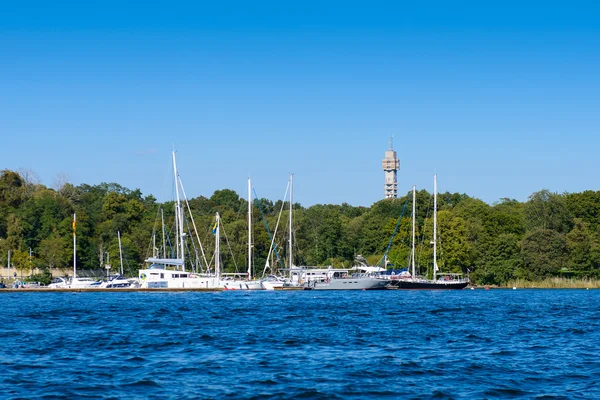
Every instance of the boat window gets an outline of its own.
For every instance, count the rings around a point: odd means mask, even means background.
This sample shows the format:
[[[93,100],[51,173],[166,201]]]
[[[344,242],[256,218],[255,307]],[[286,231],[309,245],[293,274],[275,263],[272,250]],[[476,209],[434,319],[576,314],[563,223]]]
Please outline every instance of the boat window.
[[[164,277],[164,273],[161,273],[160,276],[161,279],[165,278]]]
[[[186,278],[189,276],[186,274],[181,274],[180,277],[182,278]]]

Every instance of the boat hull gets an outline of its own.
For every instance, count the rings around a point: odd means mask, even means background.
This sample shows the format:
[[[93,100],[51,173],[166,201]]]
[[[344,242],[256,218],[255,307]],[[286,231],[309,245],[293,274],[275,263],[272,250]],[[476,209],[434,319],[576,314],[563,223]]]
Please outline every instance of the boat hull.
[[[350,277],[346,278],[332,279],[328,282],[312,282],[308,283],[305,289],[310,290],[383,290],[390,284],[389,280],[370,277]]]
[[[465,288],[470,282],[464,280],[460,281],[422,281],[400,280],[394,280],[390,288],[396,289],[413,290],[460,290]]]

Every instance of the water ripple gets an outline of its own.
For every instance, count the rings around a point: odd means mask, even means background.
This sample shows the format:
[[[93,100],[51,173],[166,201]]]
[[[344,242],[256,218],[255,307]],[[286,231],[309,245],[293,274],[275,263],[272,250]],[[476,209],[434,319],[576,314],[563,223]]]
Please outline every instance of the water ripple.
[[[600,362],[596,354],[600,339],[600,291],[553,290],[466,291],[321,292],[129,293],[8,293],[4,295],[2,337],[0,394],[8,398],[64,399],[68,398],[139,399],[155,398],[312,399],[413,398],[417,399],[500,398],[600,398]]]

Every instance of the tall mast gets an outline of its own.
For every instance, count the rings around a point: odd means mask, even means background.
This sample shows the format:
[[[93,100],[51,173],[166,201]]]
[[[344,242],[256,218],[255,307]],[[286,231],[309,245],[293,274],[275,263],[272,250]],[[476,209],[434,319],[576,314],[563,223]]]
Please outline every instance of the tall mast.
[[[178,228],[178,241],[177,258],[182,259],[182,270],[185,271],[184,254],[184,247],[183,220],[183,216],[182,209],[180,204],[179,187],[179,178],[177,170],[176,162],[176,158],[175,151],[172,152],[173,158],[174,173],[176,194],[176,225]]]
[[[216,224],[215,230],[216,228],[215,235],[215,274],[218,280],[219,278],[220,280],[220,217],[218,211],[216,214],[216,221],[215,226]]]
[[[437,270],[438,270],[437,261],[437,256],[436,252],[437,248],[437,234],[436,236],[437,230],[437,176],[438,175],[434,174],[434,208],[433,231],[433,277],[434,281],[436,280]]]
[[[166,250],[165,230],[164,223],[164,209],[161,208],[161,213],[162,233],[162,240],[163,244],[162,249],[163,249],[162,253],[162,257],[167,259]]]
[[[124,274],[123,267],[123,265],[122,248],[120,234],[119,230],[118,232],[118,238],[119,248],[120,260],[121,272],[121,276],[125,275]]]
[[[251,180],[252,179],[248,178],[248,280],[252,280],[252,208],[251,187]]]
[[[196,234],[196,238],[199,244],[202,255],[205,265],[208,265],[201,240],[200,240],[198,232],[193,216],[184,188],[184,187],[182,182],[180,178],[179,182],[185,202],[194,230],[195,234]]]
[[[292,274],[293,261],[292,254],[292,239],[292,217],[293,195],[293,174],[291,174],[290,177],[290,191],[289,212],[290,212],[289,219],[289,260],[290,278]]]
[[[413,280],[415,277],[415,229],[416,207],[416,187],[417,186],[413,185],[413,189],[412,220],[412,247],[411,256],[412,270],[412,274]]]
[[[74,213],[73,221],[72,225],[73,231],[73,246],[74,252],[73,271],[73,279],[76,279],[77,275],[76,274],[76,213]]]
[[[156,238],[156,234],[154,230],[153,232],[153,244],[152,257],[155,258],[157,257]]]

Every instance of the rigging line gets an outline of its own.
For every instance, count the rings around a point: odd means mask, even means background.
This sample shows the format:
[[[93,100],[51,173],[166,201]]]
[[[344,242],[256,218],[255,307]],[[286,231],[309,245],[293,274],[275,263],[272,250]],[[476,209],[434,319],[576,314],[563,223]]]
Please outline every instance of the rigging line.
[[[257,195],[255,190],[253,189],[259,208],[260,211],[268,233],[272,243],[274,243],[273,235],[271,233],[269,228],[268,223],[264,214],[262,208],[260,201],[260,200]],[[279,251],[278,253],[277,248],[276,244],[274,248],[277,258],[278,262],[283,266],[283,264],[279,255]]]
[[[406,209],[406,207],[408,203],[408,197],[407,195],[407,199],[404,205],[395,227],[385,252],[382,258],[378,263],[377,266],[381,266],[390,250],[393,240],[396,234],[402,218]]]
[[[224,235],[226,239],[226,242],[228,246],[233,262],[234,262],[235,270],[236,273],[239,273],[238,266],[236,261],[235,256],[231,247],[223,224],[220,224],[220,226],[223,230]]]
[[[430,197],[424,221],[423,222],[423,228],[420,235],[419,244],[419,248],[418,265],[420,266],[422,265],[421,261],[424,256],[425,242],[426,238],[425,236],[426,226],[426,222],[429,218],[430,212],[432,208],[433,197]],[[428,276],[429,272],[429,262],[426,263],[427,269],[426,267],[425,275]]]
[[[209,273],[210,273],[210,271],[213,261],[215,261],[215,253],[212,254],[214,255],[212,255],[210,260],[210,264],[207,265],[207,269],[206,272]]]
[[[195,233],[196,233],[197,240],[198,240],[202,256],[206,266],[207,265],[208,265],[204,250],[198,232],[189,204],[181,179],[179,179],[179,181],[182,191],[185,202],[189,213],[192,218],[191,218]]]
[[[198,251],[192,236],[192,234],[189,223],[189,219],[188,218],[184,216],[184,220],[187,230],[187,232],[192,240],[191,239],[192,246],[194,250],[194,254],[195,254],[197,258],[198,254]],[[189,246],[187,241],[187,239],[185,243],[186,245],[186,249],[188,250],[188,254],[191,260],[192,256],[190,249],[189,251]],[[196,272],[195,269],[197,262],[193,262],[192,264],[193,272]]]
[[[289,182],[288,182],[281,206],[276,225],[274,232],[273,237],[277,237],[276,236],[278,229],[283,210],[286,204],[287,195],[289,190],[290,186]],[[265,267],[263,270],[263,274],[262,276],[264,277],[266,273],[268,262],[268,260],[271,254],[274,245],[276,249],[276,245],[274,239],[273,241],[272,239],[267,257],[267,264],[266,262]],[[272,272],[276,272],[273,269]],[[279,256],[278,259],[279,261]],[[281,260],[280,263],[281,265]]]
[[[134,277],[133,272],[128,261],[125,250],[122,250],[124,260],[130,275],[130,276]]]
[[[152,237],[149,245],[147,250],[146,251],[146,258],[153,257],[155,248],[153,239],[152,238],[155,237],[156,233],[157,233],[158,217],[161,208],[159,207],[158,206],[152,232]],[[149,257],[148,253],[149,254],[151,255]],[[150,253],[149,249],[151,249]]]
[[[170,237],[169,232],[165,226],[164,228],[165,234],[167,241],[168,245],[169,243],[169,248],[171,256],[171,258],[176,258],[176,255],[175,257],[174,252]],[[167,256],[165,253],[164,257],[167,258]]]

